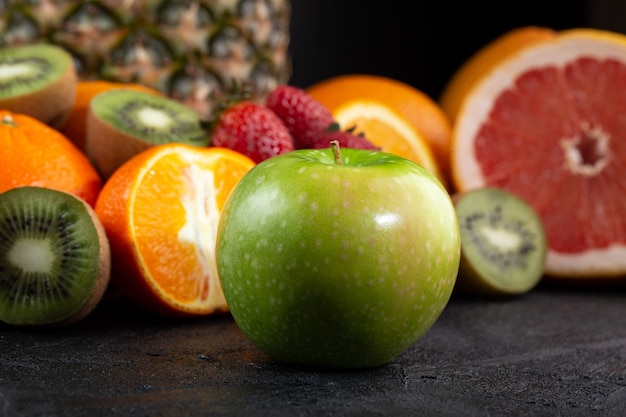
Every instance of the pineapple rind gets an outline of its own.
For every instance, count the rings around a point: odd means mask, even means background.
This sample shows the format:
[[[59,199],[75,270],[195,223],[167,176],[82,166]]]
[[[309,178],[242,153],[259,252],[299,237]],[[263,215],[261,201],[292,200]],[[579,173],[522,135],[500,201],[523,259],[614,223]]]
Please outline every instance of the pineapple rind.
[[[288,81],[291,71],[288,52],[290,8],[289,0],[0,0],[0,47],[27,43],[48,42],[62,46],[74,55],[80,78],[140,83],[159,90],[195,108],[203,116],[209,118],[213,108],[212,104],[233,81],[250,86],[254,98],[260,100],[275,86]]]

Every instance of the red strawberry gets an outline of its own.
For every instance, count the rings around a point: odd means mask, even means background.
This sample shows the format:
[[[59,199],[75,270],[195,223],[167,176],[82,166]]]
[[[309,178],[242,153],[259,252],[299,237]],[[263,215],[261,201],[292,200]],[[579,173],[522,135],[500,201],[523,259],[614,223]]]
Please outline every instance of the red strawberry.
[[[268,158],[294,150],[293,140],[286,127],[274,112],[259,104],[248,101],[242,101],[226,109],[220,116],[212,131],[212,145],[230,148],[246,155],[258,163]]]
[[[327,108],[303,90],[296,87],[285,85],[280,85],[270,92],[266,99],[265,105],[270,109],[276,113],[288,129],[293,139],[295,147],[299,149],[306,148],[310,148],[314,139],[320,131],[325,131],[331,124],[335,123],[333,116]]]
[[[316,149],[321,149],[330,147],[330,141],[337,140],[340,148],[354,148],[359,149],[380,150],[380,148],[371,143],[364,135],[355,133],[353,128],[345,130],[340,130],[338,124],[333,124],[330,128],[323,132],[319,133],[315,138],[311,148]]]

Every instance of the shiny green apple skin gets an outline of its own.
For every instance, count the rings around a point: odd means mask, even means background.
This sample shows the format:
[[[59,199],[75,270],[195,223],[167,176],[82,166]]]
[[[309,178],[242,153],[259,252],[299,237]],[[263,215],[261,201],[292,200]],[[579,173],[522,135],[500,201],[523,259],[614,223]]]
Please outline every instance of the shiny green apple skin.
[[[295,151],[266,160],[251,170],[232,191],[221,213],[216,248],[219,277],[232,317],[250,341],[274,360],[293,364],[337,368],[367,368],[386,364],[402,353],[430,329],[449,301],[457,276],[460,259],[460,231],[454,207],[447,191],[427,170],[408,160],[387,153],[342,148],[343,165],[337,164],[330,149]]]

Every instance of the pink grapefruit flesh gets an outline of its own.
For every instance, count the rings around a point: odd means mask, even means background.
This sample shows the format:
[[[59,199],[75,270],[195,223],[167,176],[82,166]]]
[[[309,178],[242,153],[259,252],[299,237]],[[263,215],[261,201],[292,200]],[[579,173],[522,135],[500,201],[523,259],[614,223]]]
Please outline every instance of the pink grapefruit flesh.
[[[554,39],[526,49],[500,64],[484,77],[465,99],[453,132],[455,148],[453,163],[455,183],[460,191],[485,186],[497,187],[511,191],[531,204],[542,218],[548,238],[549,250],[546,268],[547,275],[567,277],[620,276],[626,273],[626,135],[626,36],[594,30],[579,29],[562,32]]]

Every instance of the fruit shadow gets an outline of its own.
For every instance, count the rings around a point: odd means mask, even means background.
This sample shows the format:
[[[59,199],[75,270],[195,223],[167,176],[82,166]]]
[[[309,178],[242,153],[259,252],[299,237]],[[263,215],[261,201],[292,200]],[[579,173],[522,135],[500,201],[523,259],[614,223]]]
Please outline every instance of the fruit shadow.
[[[449,302],[459,304],[481,304],[487,302],[503,303],[521,300],[534,293],[540,292],[553,295],[564,294],[574,295],[581,294],[596,294],[605,297],[610,297],[623,298],[626,294],[626,277],[575,279],[566,279],[544,276],[538,284],[532,289],[524,293],[508,295],[492,295],[472,293],[467,292],[455,287]]]

